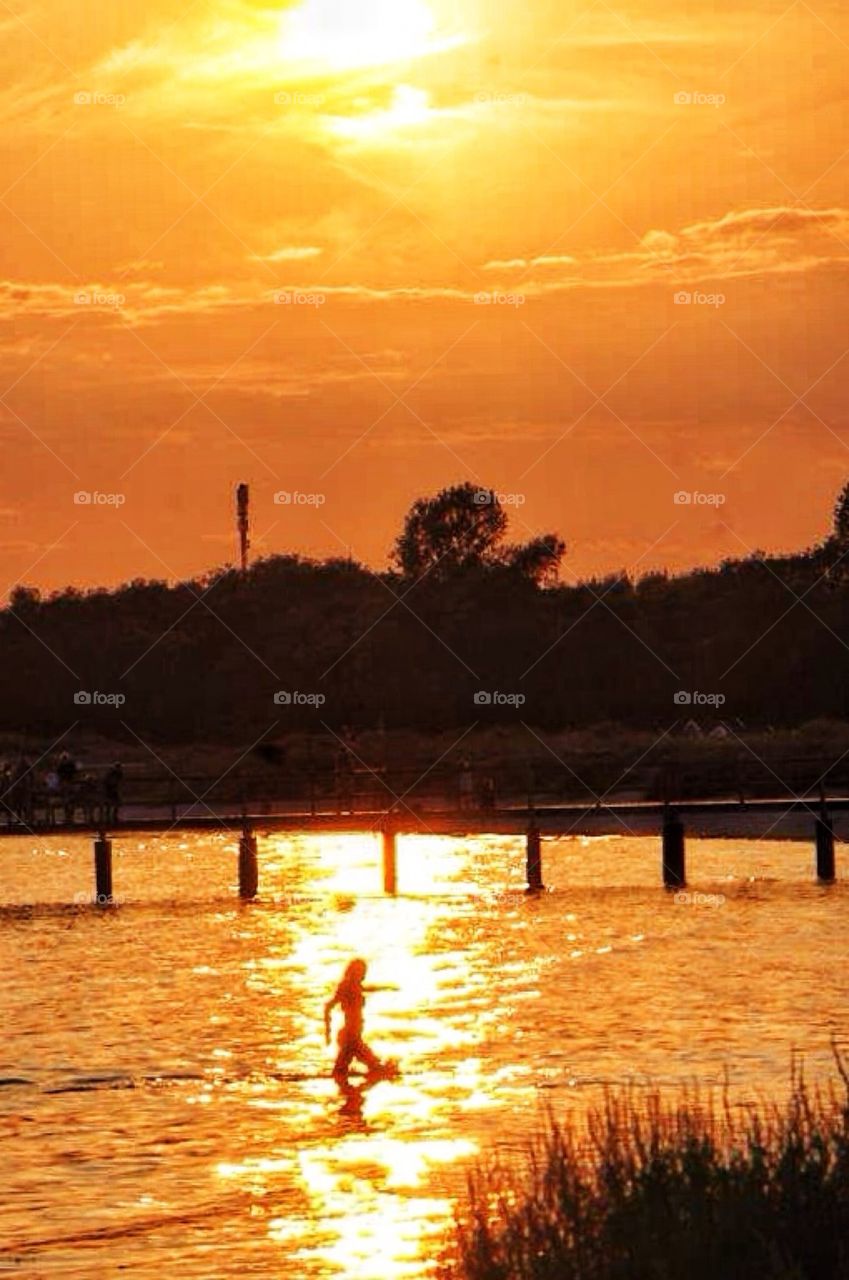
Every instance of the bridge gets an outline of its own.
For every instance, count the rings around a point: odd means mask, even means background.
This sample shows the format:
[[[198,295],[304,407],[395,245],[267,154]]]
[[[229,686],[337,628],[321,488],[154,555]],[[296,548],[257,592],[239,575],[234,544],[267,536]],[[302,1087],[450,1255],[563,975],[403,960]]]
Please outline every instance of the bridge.
[[[7,822],[0,827],[0,838],[88,833],[94,837],[94,903],[113,904],[112,848],[114,836],[141,832],[161,836],[174,831],[231,831],[238,839],[239,893],[247,901],[257,896],[259,885],[258,833],[374,832],[381,842],[384,892],[397,893],[397,837],[409,834],[429,834],[459,837],[490,834],[519,836],[525,841],[527,890],[534,893],[544,890],[542,838],[610,835],[659,836],[661,877],[664,887],[681,888],[686,884],[686,837],[813,838],[815,874],[821,884],[835,881],[835,835],[849,839],[849,794],[827,796],[821,789],[817,795],[689,799],[675,801],[597,799],[591,802],[537,803],[533,797],[481,804],[472,798],[465,804],[445,803],[444,797],[396,797],[385,803],[359,806],[350,794],[319,800],[315,793],[305,799],[281,801],[237,798],[207,802],[202,791],[189,801],[178,802],[172,794],[135,796],[126,804],[80,813],[71,800],[63,810],[18,815],[7,805]]]

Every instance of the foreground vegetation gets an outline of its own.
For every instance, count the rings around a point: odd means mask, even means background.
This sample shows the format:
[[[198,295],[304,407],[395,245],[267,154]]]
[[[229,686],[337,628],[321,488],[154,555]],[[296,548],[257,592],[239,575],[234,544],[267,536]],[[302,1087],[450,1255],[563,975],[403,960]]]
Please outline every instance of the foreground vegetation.
[[[460,1227],[455,1280],[845,1280],[849,1275],[849,1076],[838,1057],[843,1088],[811,1092],[797,1070],[786,1107],[753,1107],[743,1112],[690,1095],[672,1104],[657,1094],[641,1100],[633,1090],[611,1095],[590,1115],[585,1129],[551,1122],[523,1174],[493,1169],[472,1178],[469,1213]]]

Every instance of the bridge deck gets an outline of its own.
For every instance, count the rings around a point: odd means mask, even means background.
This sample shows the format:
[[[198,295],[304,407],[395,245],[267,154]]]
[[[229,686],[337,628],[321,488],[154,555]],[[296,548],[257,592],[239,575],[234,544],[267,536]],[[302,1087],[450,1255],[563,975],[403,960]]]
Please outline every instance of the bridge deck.
[[[236,806],[147,804],[122,806],[119,822],[105,824],[95,821],[0,825],[0,837],[95,834],[108,828],[113,834],[140,832],[164,834],[170,831],[240,831],[245,821],[253,829],[270,832],[366,832],[390,826],[396,833],[453,835],[522,834],[533,824],[545,835],[653,834],[661,829],[666,807],[655,801],[628,801],[599,805],[567,803],[530,808],[520,803],[483,810],[439,809],[401,804],[391,810],[375,808],[339,812],[298,806],[252,805],[247,812]],[[735,799],[685,800],[673,807],[691,833],[757,835],[765,832],[786,837],[789,828],[809,831],[814,817],[820,812],[820,798],[756,798],[743,803]],[[827,806],[838,832],[845,827],[849,836],[849,796],[828,797]]]

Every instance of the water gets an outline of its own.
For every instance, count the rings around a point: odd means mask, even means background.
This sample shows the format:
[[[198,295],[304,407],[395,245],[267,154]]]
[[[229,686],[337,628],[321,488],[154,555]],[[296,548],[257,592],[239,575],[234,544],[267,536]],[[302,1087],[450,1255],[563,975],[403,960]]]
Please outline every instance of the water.
[[[230,1278],[405,1280],[429,1275],[450,1228],[469,1162],[487,1151],[520,1152],[548,1104],[560,1115],[579,1112],[604,1082],[712,1083],[727,1076],[737,1099],[783,1094],[793,1047],[804,1050],[809,1078],[831,1074],[831,1035],[846,1039],[849,1000],[842,967],[849,917],[845,883],[824,890],[812,883],[811,848],[798,843],[689,842],[690,901],[659,889],[658,841],[627,838],[573,839],[543,843],[548,895],[523,895],[523,842],[504,838],[400,838],[398,899],[380,896],[379,845],[372,835],[260,838],[262,902],[243,906],[235,900],[236,848],[229,836],[116,840],[114,868],[117,910],[68,905],[92,891],[89,839],[3,841],[0,932],[0,1135],[5,1183],[0,1212],[0,1272],[30,1277],[143,1278]],[[366,1031],[376,1050],[401,1058],[404,1076],[365,1093],[362,1116],[342,1115],[323,1038],[322,1005],[355,953],[369,959],[369,983],[391,988],[369,996]]]

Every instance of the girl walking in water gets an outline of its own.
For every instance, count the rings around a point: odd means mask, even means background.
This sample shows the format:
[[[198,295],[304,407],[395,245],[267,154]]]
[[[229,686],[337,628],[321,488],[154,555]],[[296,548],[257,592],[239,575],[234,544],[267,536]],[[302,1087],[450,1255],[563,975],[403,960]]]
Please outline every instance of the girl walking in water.
[[[339,1048],[332,1074],[337,1083],[344,1086],[347,1082],[350,1065],[356,1058],[366,1066],[369,1077],[380,1078],[397,1070],[391,1062],[383,1063],[379,1059],[363,1040],[363,1010],[366,992],[377,989],[364,987],[363,982],[367,969],[366,962],[358,958],[350,962],[332,998],[326,1003],[324,1013],[326,1043],[330,1044],[331,1028],[331,1015],[335,1006],[339,1005],[343,1013],[344,1023],[336,1038]]]

